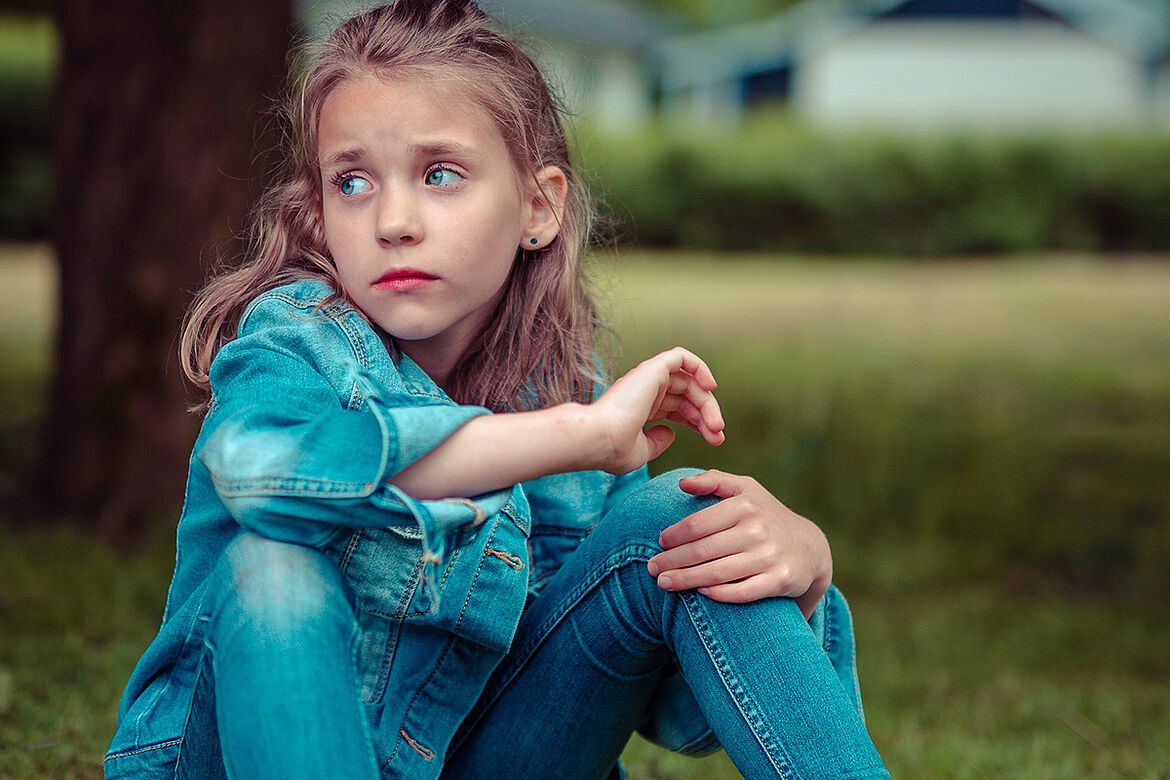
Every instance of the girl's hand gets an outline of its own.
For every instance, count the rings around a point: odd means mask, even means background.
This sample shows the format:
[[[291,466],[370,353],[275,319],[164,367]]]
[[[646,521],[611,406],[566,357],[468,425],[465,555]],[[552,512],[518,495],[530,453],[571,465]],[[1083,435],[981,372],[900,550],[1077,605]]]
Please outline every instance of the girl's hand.
[[[693,495],[714,495],[724,500],[695,513],[663,531],[659,541],[665,550],[649,560],[648,569],[663,589],[675,591],[697,588],[699,592],[717,601],[741,603],[774,596],[793,597],[807,619],[831,583],[832,561],[828,542],[818,526],[789,510],[753,479],[712,470],[680,480],[680,488]]]
[[[600,462],[592,466],[617,474],[627,473],[658,457],[674,440],[674,431],[665,425],[655,425],[647,429],[647,424],[665,420],[685,425],[699,433],[709,443],[717,447],[724,440],[722,415],[713,393],[717,383],[707,365],[692,353],[679,346],[643,361],[612,384],[601,397],[588,407],[601,433]]]

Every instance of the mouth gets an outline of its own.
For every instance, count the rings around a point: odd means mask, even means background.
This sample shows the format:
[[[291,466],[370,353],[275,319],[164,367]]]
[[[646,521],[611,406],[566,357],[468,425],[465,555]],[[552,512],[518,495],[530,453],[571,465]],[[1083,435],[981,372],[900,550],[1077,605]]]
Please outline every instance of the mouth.
[[[402,292],[418,289],[424,287],[437,280],[438,276],[414,269],[404,268],[389,271],[370,284],[373,288]]]

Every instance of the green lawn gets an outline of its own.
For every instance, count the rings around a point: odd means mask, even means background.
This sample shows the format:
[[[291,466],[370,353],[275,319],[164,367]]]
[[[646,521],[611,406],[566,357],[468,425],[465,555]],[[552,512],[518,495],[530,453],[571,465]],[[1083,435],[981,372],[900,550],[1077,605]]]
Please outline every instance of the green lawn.
[[[837,580],[855,608],[868,725],[896,777],[1170,778],[1170,581],[1163,562],[1170,550],[1170,264],[1160,259],[1023,258],[990,262],[895,262],[627,254],[596,265],[602,296],[619,335],[622,366],[677,342],[693,348],[713,365],[729,426],[727,445],[714,451],[684,434],[660,464],[713,466],[754,474],[790,505],[820,522],[834,544]],[[68,530],[16,530],[0,511],[7,532],[0,548],[0,778],[100,777],[100,756],[113,727],[117,695],[134,661],[156,626],[172,561],[171,528],[134,550],[119,551]],[[9,496],[27,462],[41,403],[51,305],[51,278],[40,250],[12,247],[0,250],[0,492]],[[736,776],[722,756],[696,763],[635,742],[627,752],[633,778],[712,778]]]

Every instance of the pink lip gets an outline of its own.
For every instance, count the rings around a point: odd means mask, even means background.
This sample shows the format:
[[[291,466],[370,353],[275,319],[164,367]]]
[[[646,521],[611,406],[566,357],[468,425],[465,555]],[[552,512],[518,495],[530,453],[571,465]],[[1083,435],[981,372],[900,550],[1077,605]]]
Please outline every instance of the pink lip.
[[[405,268],[403,269],[395,269],[386,273],[372,283],[372,287],[401,292],[409,291],[425,287],[440,277],[414,269]]]

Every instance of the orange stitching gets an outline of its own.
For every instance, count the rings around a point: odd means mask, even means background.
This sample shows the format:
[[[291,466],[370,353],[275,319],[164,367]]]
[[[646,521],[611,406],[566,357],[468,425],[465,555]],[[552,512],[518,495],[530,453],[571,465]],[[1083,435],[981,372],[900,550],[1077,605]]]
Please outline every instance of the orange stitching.
[[[404,730],[400,730],[399,734],[403,737],[412,748],[423,758],[428,761],[434,759],[434,752],[426,748],[416,741],[408,734]]]
[[[523,561],[518,557],[489,547],[485,549],[486,553],[494,556],[502,560],[509,566],[515,570],[519,570],[523,568]]]
[[[126,752],[115,753],[108,756],[103,760],[107,761],[114,760],[124,757],[136,755],[155,750],[171,747],[182,742],[181,738],[163,743]]]

